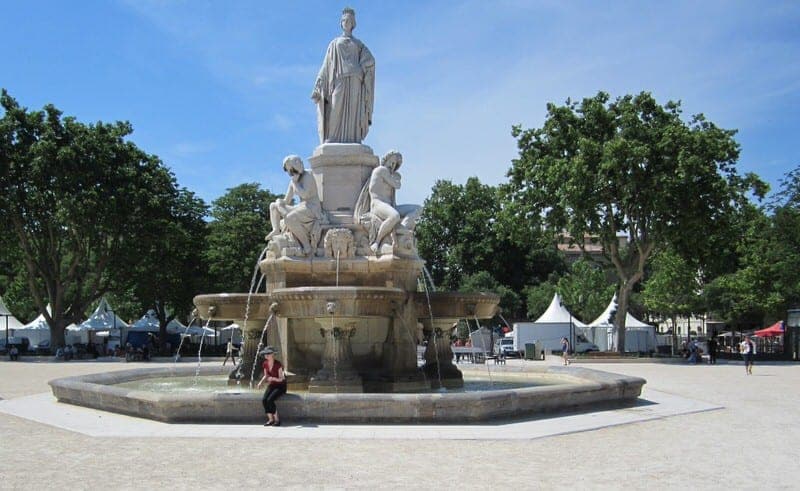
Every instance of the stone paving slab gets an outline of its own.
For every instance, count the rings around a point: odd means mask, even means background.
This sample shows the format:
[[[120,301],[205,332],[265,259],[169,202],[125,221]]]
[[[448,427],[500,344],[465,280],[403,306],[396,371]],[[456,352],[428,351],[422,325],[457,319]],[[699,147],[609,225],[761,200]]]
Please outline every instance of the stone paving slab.
[[[93,437],[180,437],[207,438],[211,437],[301,439],[349,439],[494,440],[533,439],[592,430],[685,414],[721,409],[721,406],[649,389],[636,406],[494,424],[456,425],[340,425],[319,424],[287,425],[279,428],[267,428],[251,425],[169,424],[60,403],[50,394],[46,393],[0,401],[0,412]]]

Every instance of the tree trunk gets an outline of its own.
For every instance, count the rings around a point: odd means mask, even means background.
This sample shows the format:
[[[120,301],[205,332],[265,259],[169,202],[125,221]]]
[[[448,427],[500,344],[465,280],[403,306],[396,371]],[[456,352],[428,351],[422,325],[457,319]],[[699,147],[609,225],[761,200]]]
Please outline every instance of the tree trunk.
[[[629,302],[633,284],[629,282],[624,282],[619,290],[618,297],[617,310],[615,314],[615,320],[614,324],[616,328],[615,345],[618,353],[625,353],[625,336],[626,320]]]
[[[64,321],[62,316],[57,316],[53,318],[53,324],[55,325],[50,325],[50,351],[54,353],[58,347],[63,347],[66,345],[65,340],[65,330]]]
[[[672,340],[673,338],[672,347],[672,353],[673,357],[676,354],[676,350],[678,341],[677,328],[677,320],[676,316],[672,316]]]

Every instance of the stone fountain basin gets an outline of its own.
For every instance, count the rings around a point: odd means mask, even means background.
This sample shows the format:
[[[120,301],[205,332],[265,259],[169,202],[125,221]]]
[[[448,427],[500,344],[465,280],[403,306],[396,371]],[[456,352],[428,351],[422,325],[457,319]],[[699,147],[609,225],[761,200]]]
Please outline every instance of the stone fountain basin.
[[[389,317],[407,299],[407,293],[400,289],[386,287],[326,286],[318,287],[300,287],[275,289],[270,297],[278,304],[277,316],[281,317],[302,318],[317,318],[334,316],[351,318],[362,317]]]
[[[318,393],[286,394],[278,403],[282,418],[287,422],[362,423],[475,423],[569,411],[604,408],[610,405],[631,405],[640,395],[645,379],[576,367],[544,366],[525,366],[523,372],[564,378],[563,384],[513,389],[458,393],[428,393],[406,394],[358,393],[322,394]],[[181,393],[159,393],[115,386],[120,383],[156,377],[194,377],[196,368],[189,365],[161,368],[145,368],[56,379],[49,382],[54,395],[60,402],[171,423],[260,423],[264,420],[261,391]],[[200,369],[200,375],[227,375],[225,368],[205,366]]]
[[[430,319],[432,309],[433,319],[455,321],[461,319],[489,319],[496,315],[500,298],[497,294],[486,293],[433,292],[414,292],[417,316],[420,319]]]
[[[219,294],[205,294],[194,296],[194,304],[197,309],[199,317],[203,319],[209,319],[209,309],[212,305],[217,308],[213,316],[213,320],[222,320],[229,321],[245,319],[245,313],[247,309],[248,294],[244,293],[223,293]],[[271,303],[269,294],[259,293],[250,296],[249,314],[246,318],[253,319],[266,319],[270,316],[269,307]]]
[[[434,318],[453,322],[459,319],[471,318],[488,319],[496,314],[499,296],[489,293],[432,292],[428,295],[424,292],[407,293],[400,289],[385,287],[328,286],[324,287],[303,287],[275,289],[271,295],[263,293],[253,294],[250,299],[248,319],[265,319],[269,317],[269,308],[272,302],[278,302],[278,314],[282,316],[301,317],[324,317],[330,315],[326,309],[327,301],[335,301],[339,306],[336,316],[387,316],[398,303],[404,302],[412,295],[415,306],[417,318],[424,321],[430,319],[432,309]],[[193,301],[202,319],[209,319],[209,307],[216,307],[213,320],[240,320],[245,318],[248,295],[243,293],[199,294]]]

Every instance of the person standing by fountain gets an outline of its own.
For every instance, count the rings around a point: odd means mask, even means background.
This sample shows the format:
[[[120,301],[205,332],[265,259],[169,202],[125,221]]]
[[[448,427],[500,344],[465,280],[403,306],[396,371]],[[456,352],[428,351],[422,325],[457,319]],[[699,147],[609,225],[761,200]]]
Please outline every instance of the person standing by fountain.
[[[267,421],[263,426],[280,426],[280,420],[275,401],[287,392],[287,385],[285,373],[280,362],[274,358],[275,350],[271,347],[266,347],[262,353],[266,358],[262,364],[263,375],[257,386],[259,389],[266,381],[268,385],[263,397],[262,401],[267,417]]]
[[[236,366],[236,358],[235,349],[233,345],[233,340],[229,338],[226,348],[226,355],[224,360],[222,366],[225,366],[228,360],[231,359],[232,363]]]

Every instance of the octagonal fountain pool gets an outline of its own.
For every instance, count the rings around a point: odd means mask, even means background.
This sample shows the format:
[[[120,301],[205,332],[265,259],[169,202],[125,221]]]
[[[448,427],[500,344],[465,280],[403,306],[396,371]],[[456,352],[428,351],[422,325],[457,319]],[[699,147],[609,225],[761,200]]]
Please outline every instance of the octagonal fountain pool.
[[[492,370],[464,370],[464,388],[414,393],[308,393],[302,380],[290,380],[290,391],[280,401],[281,416],[288,421],[335,423],[408,423],[412,422],[445,423],[481,422],[580,409],[587,410],[600,406],[632,404],[639,396],[644,383],[643,379],[576,367],[517,366]],[[252,390],[247,386],[227,386],[227,371],[220,367],[202,367],[196,377],[196,367],[177,366],[161,368],[138,369],[57,379],[50,382],[54,395],[63,402],[172,423],[256,423],[262,420],[261,391]]]

